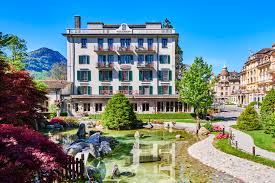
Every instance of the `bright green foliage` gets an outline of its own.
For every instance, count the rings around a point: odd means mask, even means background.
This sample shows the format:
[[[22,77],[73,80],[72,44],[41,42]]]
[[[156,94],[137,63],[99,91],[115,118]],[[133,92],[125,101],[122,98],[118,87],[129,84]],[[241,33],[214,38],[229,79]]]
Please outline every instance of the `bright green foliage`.
[[[55,104],[51,104],[48,108],[49,114],[50,112],[50,117],[51,119],[57,116],[57,106]]]
[[[212,123],[208,122],[204,124],[203,127],[204,127],[211,132],[213,132],[214,131]]]
[[[195,58],[194,62],[188,70],[183,70],[182,75],[182,80],[177,83],[180,95],[180,100],[194,107],[196,116],[198,117],[204,114],[206,114],[208,108],[212,105],[214,97],[214,94],[213,87],[215,83],[215,79],[212,78],[212,66],[203,61],[204,60],[200,57],[196,57],[198,58]]]
[[[260,126],[260,121],[259,116],[257,112],[252,106],[248,105],[245,110],[241,114],[238,118],[237,123],[238,127],[242,130],[246,130],[250,131],[251,130],[255,130],[260,129],[261,125]]]
[[[271,137],[275,137],[275,112],[273,113],[272,114],[267,116],[265,119],[264,123],[264,127],[265,133],[270,134],[273,136]]]
[[[271,89],[271,90],[267,92],[267,94],[264,99],[262,103],[260,112],[261,116],[261,120],[266,133],[271,133],[273,127],[271,126],[275,126],[275,121],[272,121],[272,117],[270,115],[275,112],[275,90],[273,89]],[[273,119],[275,119],[274,117]]]
[[[23,70],[25,69],[25,65],[23,62],[27,55],[27,51],[26,42],[25,40],[21,39],[17,36],[9,34],[6,34],[2,35],[1,33],[0,38],[0,57],[6,60],[18,70]]]
[[[132,106],[129,101],[122,93],[117,93],[119,94],[115,94],[111,99],[110,98],[107,104],[104,112],[102,116],[103,124],[103,125],[109,129],[115,129],[119,130],[124,129],[130,129],[134,128],[137,121],[137,119]]]
[[[46,91],[48,87],[49,86],[42,81],[37,80],[33,80],[37,89],[41,91]]]

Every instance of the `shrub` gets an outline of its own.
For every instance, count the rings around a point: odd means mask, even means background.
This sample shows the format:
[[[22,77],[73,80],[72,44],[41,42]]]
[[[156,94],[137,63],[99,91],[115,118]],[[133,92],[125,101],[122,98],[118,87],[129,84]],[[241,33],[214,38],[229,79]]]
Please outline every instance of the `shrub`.
[[[51,119],[50,124],[53,125],[56,123],[57,123],[61,125],[66,125],[66,123],[62,117],[55,117]]]
[[[66,164],[67,155],[63,151],[62,147],[52,142],[46,137],[35,131],[24,127],[15,127],[12,125],[2,124],[0,127],[1,131],[0,132],[0,182],[12,183],[13,182],[33,182],[34,175],[38,172],[42,172],[48,174],[48,178],[52,179],[56,178],[61,175],[60,171],[62,167],[65,168]]]
[[[213,126],[213,130],[216,132],[220,132],[224,130],[223,129],[220,125],[214,124]]]
[[[270,134],[274,137],[275,137],[275,112],[273,113],[266,118],[265,121],[264,125],[265,133]]]
[[[204,124],[203,127],[204,127],[211,132],[213,132],[213,130],[214,132],[212,123],[208,122]]]
[[[50,119],[51,119],[57,116],[56,110],[57,112],[57,106],[54,104],[50,104],[48,108],[48,110],[50,114]]]
[[[73,117],[63,117],[60,119],[63,119],[63,121],[71,126],[75,127],[79,126],[79,120],[77,118]]]
[[[270,127],[271,129],[275,122],[271,120],[272,119],[271,115],[275,112],[275,90],[273,89],[271,89],[271,90],[267,92],[267,94],[264,99],[262,103],[260,112],[261,116],[261,120],[263,124],[264,129],[266,133],[270,133]]]
[[[60,116],[68,116],[68,113],[66,112],[62,112],[61,111]]]
[[[215,138],[218,139],[228,139],[229,138],[229,134],[228,133],[222,134],[224,133],[218,133]]]
[[[237,123],[238,127],[243,130],[256,130],[260,128],[261,127],[258,113],[256,111],[252,106],[248,105],[245,110],[246,111],[243,111],[239,117],[238,116]]]
[[[119,129],[117,130],[124,129],[130,129],[135,127],[137,120],[136,116],[133,110],[133,108],[129,101],[122,93],[119,93],[114,95],[111,99],[109,99],[104,112],[102,116],[103,124],[106,127],[110,129]]]

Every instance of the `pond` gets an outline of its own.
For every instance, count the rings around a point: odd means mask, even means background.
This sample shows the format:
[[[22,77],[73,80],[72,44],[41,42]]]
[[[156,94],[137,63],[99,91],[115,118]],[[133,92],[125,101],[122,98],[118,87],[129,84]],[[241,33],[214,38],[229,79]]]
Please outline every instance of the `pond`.
[[[129,182],[133,183],[154,182],[158,183],[195,182],[242,182],[230,176],[204,165],[195,159],[188,155],[187,149],[191,145],[201,139],[196,136],[192,135],[182,130],[166,129],[140,129],[138,130],[115,131],[107,130],[102,131],[104,136],[110,136],[114,137],[119,141],[119,145],[113,150],[111,154],[104,158],[102,161],[106,170],[106,174],[104,182]],[[75,135],[77,130],[72,130],[66,132],[54,133],[51,139],[56,142],[62,144],[65,148],[77,138]],[[136,175],[132,177],[123,177],[115,181],[109,178],[112,168],[114,164],[117,164],[120,172],[131,172]],[[93,159],[89,157],[88,165],[93,163]],[[139,138],[135,137],[138,132]],[[180,135],[181,138],[175,138]]]

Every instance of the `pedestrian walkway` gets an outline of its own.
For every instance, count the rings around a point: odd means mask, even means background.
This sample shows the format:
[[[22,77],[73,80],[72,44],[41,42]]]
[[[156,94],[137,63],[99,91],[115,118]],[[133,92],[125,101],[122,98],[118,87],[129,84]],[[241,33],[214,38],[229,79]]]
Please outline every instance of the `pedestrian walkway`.
[[[210,135],[209,137],[192,145],[188,150],[189,155],[205,164],[218,170],[219,171],[226,173],[244,181],[244,182],[253,183],[257,182],[262,183],[275,183],[275,169],[267,166],[250,161],[231,155],[225,153],[218,150],[214,147],[212,143],[215,135]]]

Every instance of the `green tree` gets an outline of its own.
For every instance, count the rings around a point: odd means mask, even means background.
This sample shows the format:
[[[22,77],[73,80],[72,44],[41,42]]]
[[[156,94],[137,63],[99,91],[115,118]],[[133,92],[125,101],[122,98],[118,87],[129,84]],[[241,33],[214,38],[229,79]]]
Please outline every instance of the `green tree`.
[[[271,116],[274,112],[275,114],[275,91],[274,89],[270,89],[272,90],[268,91],[266,96],[265,96],[261,106],[260,112],[261,116],[261,120],[266,133],[270,133],[270,128],[275,128],[275,120],[271,120],[272,118]]]
[[[44,91],[45,93],[46,89],[47,91],[48,85],[46,84],[42,81],[37,80],[33,80],[33,81],[35,84],[36,88],[40,91]]]
[[[1,32],[0,37],[0,56],[1,58],[6,60],[11,64],[18,70],[23,70],[25,69],[25,65],[23,61],[26,57],[27,56],[27,52],[26,41],[23,39],[22,39],[15,35],[8,34],[4,34],[4,36]]]
[[[207,109],[212,105],[214,97],[214,94],[213,87],[215,83],[215,79],[212,76],[212,66],[203,61],[204,60],[200,57],[196,57],[193,64],[191,65],[190,69],[183,69],[182,73],[182,77],[181,79],[177,84],[178,90],[179,88],[180,99],[181,101],[190,105],[195,108],[194,109],[197,120],[197,127],[199,130],[200,126],[200,117],[206,114],[207,113]]]
[[[104,112],[102,116],[103,124],[103,125],[109,129],[115,129],[119,130],[124,129],[130,129],[134,128],[137,121],[137,119],[132,106],[127,98],[121,93],[119,93],[114,95],[111,99],[109,99]]]
[[[264,125],[265,133],[270,134],[274,137],[275,137],[275,112],[271,114],[266,117],[265,120]]]
[[[53,64],[53,65],[50,71],[50,78],[56,80],[66,80],[67,70],[66,63],[62,62],[57,63]]]
[[[260,129],[261,125],[260,126],[260,121],[259,116],[257,112],[252,105],[248,105],[245,110],[246,111],[243,111],[239,117],[238,116],[237,123],[238,127],[243,130],[255,130]]]

